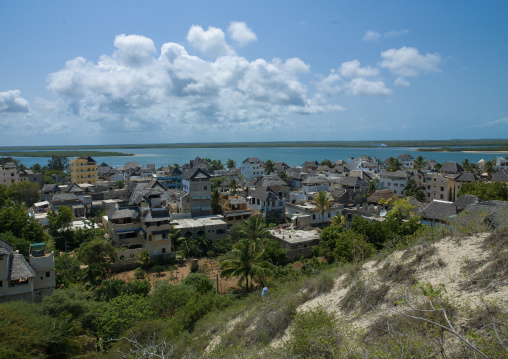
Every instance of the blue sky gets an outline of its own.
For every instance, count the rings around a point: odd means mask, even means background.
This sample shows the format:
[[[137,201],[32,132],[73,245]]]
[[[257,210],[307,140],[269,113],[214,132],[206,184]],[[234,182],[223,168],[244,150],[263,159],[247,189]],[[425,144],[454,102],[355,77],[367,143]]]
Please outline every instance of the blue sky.
[[[479,138],[506,138],[508,133],[508,25],[505,19],[508,8],[506,1],[277,1],[87,1],[2,1],[0,5],[0,145],[32,145],[320,140],[367,140]]]

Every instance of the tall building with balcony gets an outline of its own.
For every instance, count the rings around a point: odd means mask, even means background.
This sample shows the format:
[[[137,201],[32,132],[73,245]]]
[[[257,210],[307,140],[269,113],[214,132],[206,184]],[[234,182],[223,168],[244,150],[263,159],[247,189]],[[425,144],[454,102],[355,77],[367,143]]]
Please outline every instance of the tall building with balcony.
[[[89,184],[96,183],[98,179],[98,166],[95,160],[94,160],[89,156],[82,156],[78,158],[76,156],[70,163],[71,181],[77,184],[82,184],[87,183]]]

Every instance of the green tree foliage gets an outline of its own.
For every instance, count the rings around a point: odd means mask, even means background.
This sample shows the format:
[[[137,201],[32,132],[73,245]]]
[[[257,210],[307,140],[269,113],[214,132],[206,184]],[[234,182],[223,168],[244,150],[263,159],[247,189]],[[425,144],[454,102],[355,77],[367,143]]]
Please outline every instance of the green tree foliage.
[[[504,183],[498,182],[469,182],[471,183],[466,183],[461,186],[458,193],[459,198],[467,194],[471,195],[475,195],[486,201],[495,200],[508,201],[508,187]]]
[[[0,209],[4,207],[5,206],[7,206],[10,200],[8,195],[7,194],[7,188],[5,185],[1,184],[0,185]]]
[[[161,281],[156,284],[153,294],[149,298],[151,306],[154,308],[155,312],[158,317],[173,317],[178,309],[186,305],[190,299],[198,293],[195,287],[182,284],[172,284],[166,281]]]
[[[230,169],[236,168],[236,162],[234,160],[230,159],[228,159],[227,162],[227,168]]]
[[[201,273],[190,273],[182,282],[182,284],[190,286],[195,288],[198,293],[204,294],[214,290],[214,284],[205,274]]]
[[[83,329],[87,330],[89,334],[96,337],[98,329],[97,325],[100,314],[104,306],[104,304],[94,300],[93,292],[88,291],[82,286],[74,285],[66,289],[54,291],[51,296],[44,297],[41,305],[44,313],[55,319],[62,315],[66,316],[69,321],[77,321]]]
[[[380,182],[378,178],[374,178],[368,182],[367,192],[367,196],[369,196],[379,189],[380,187]]]
[[[275,171],[274,162],[271,160],[266,160],[264,164],[264,173],[268,175]]]
[[[211,180],[211,189],[212,191],[217,188],[219,188],[220,184],[225,180],[227,179],[227,178],[223,176],[221,177],[212,177]]]
[[[399,159],[393,158],[394,157],[389,157],[388,159],[388,163],[387,168],[386,168],[388,172],[395,172],[402,169],[402,165]]]
[[[366,236],[351,230],[339,232],[336,239],[335,247],[333,253],[336,262],[355,262],[362,261],[369,258],[374,253],[375,249],[374,244],[367,242]]]
[[[39,201],[41,197],[40,192],[41,189],[39,183],[24,181],[20,182],[13,183],[7,187],[7,196],[12,200],[18,203],[23,204],[30,208],[34,203]]]
[[[63,156],[52,155],[50,160],[48,160],[48,166],[47,164],[48,169],[53,170],[61,171],[65,171],[65,170],[69,163],[69,161],[67,157]]]
[[[245,280],[245,285],[246,291],[250,291],[249,280],[253,281],[254,277],[259,278],[264,278],[272,274],[272,266],[269,262],[265,260],[263,251],[258,251],[258,248],[255,242],[248,239],[241,239],[235,246],[232,253],[236,258],[224,260],[220,263],[221,273],[221,277],[225,277],[228,278],[234,276],[238,278],[239,283]]]
[[[221,202],[222,196],[218,188],[214,188],[211,192],[211,208],[212,214],[222,214],[223,212],[222,204]]]
[[[231,179],[229,185],[230,192],[233,196],[234,195],[238,194],[240,187],[238,183],[235,179]]]
[[[423,187],[418,185],[414,179],[410,179],[405,187],[404,186],[403,192],[404,196],[410,196],[414,197],[420,201],[423,201],[424,199]]]
[[[238,231],[239,239],[247,239],[255,243],[255,247],[260,247],[265,240],[270,237],[270,233],[267,229],[266,223],[264,218],[260,216],[253,216],[248,219],[242,224],[238,227]]]
[[[267,239],[263,246],[264,252],[264,259],[268,261],[274,265],[279,265],[287,261],[288,257],[287,256],[287,250],[281,247],[279,242],[273,239]]]
[[[328,159],[324,159],[321,163],[321,165],[325,165],[329,167],[330,168],[334,168],[335,166],[335,165],[332,161]]]
[[[123,189],[125,185],[125,182],[121,180],[117,181],[116,180],[115,184],[118,189]]]
[[[132,295],[147,296],[151,289],[151,283],[147,280],[135,280],[128,282],[126,282],[120,279],[111,279],[103,282],[95,291],[95,296],[98,300],[103,301],[109,301],[119,296],[124,295]]]
[[[63,316],[63,315],[53,319],[44,313],[40,305],[29,303],[22,301],[16,301],[0,304],[0,349],[0,358],[10,358],[14,359],[19,358],[63,358],[72,357],[80,353],[83,349],[75,339],[79,333],[80,328]]]
[[[150,256],[147,251],[148,250],[142,250],[138,255],[137,261],[145,268],[149,265],[151,260]]]
[[[98,239],[82,244],[77,251],[77,256],[80,261],[84,264],[107,264],[115,261],[115,250],[113,246],[107,241],[102,239]]]
[[[111,300],[104,308],[98,320],[98,328],[99,336],[104,340],[120,338],[126,330],[130,328],[135,323],[140,321],[152,319],[155,315],[153,308],[149,305],[149,301],[147,297],[138,295],[121,295]]]
[[[317,194],[314,198],[314,203],[316,206],[316,211],[317,211],[321,214],[322,222],[322,227],[324,224],[324,212],[330,209],[332,202],[331,198],[329,197],[327,192],[325,191],[321,191],[317,193]]]
[[[425,166],[425,158],[421,155],[420,155],[414,160],[413,165],[414,169],[418,170],[418,171],[422,170]]]
[[[26,207],[20,204],[13,204],[11,205],[0,208],[0,233],[11,232],[13,236],[24,239],[30,243],[36,243],[45,241],[45,238],[43,228],[36,220],[29,216]]]
[[[14,250],[19,250],[19,252],[28,258],[29,254],[30,243],[27,239],[17,237],[12,234],[13,233],[9,231],[7,232],[1,233],[0,238],[4,241],[8,243],[13,246]]]
[[[85,276],[85,270],[80,267],[81,264],[75,255],[71,255],[68,253],[63,253],[55,256],[55,262],[56,282],[57,286],[63,285],[67,287],[74,283],[78,283],[84,280]]]

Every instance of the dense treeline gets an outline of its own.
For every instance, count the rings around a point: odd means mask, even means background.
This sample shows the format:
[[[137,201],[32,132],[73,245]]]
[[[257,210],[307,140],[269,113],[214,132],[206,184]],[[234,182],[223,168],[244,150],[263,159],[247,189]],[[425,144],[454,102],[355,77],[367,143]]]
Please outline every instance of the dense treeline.
[[[8,150],[4,151],[0,151],[0,156],[28,157],[47,157],[56,156],[71,157],[78,156],[76,157],[85,156],[102,157],[125,156],[134,156],[134,154],[128,153],[117,152],[95,151],[57,151],[27,151],[25,152],[21,151],[17,151]]]
[[[206,143],[185,143],[163,144],[132,144],[104,145],[60,146],[22,146],[16,147],[10,146],[0,147],[0,151],[15,150],[53,150],[57,149],[62,150],[85,149],[124,149],[147,148],[239,148],[280,147],[329,147],[356,148],[360,147],[365,148],[374,148],[383,145],[391,147],[424,147],[428,146],[437,147],[468,146],[503,146],[508,145],[508,139],[475,139],[471,140],[457,139],[451,140],[426,140],[404,141],[400,140],[358,141],[299,141],[277,142],[238,142]]]

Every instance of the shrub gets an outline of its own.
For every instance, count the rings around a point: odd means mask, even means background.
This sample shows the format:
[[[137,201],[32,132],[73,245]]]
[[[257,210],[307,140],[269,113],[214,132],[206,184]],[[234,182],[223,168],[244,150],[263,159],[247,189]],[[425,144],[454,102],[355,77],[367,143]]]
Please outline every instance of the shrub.
[[[137,280],[138,279],[143,279],[146,273],[143,269],[139,268],[137,268],[134,273]]]
[[[305,288],[306,294],[313,298],[318,296],[324,293],[330,292],[334,285],[335,281],[334,276],[331,272],[327,271],[323,271],[318,275],[312,278],[305,283]]]
[[[213,283],[205,274],[201,273],[190,273],[182,282],[182,284],[194,287],[199,293],[204,294],[214,289],[214,285]]]

